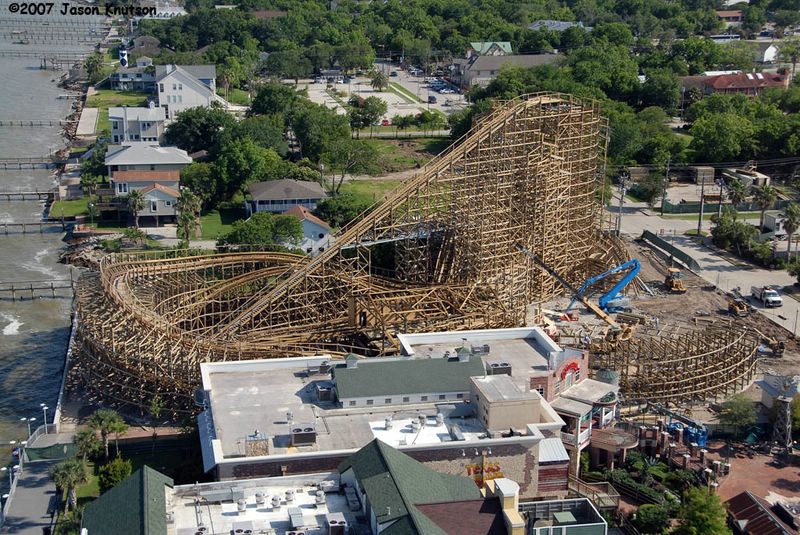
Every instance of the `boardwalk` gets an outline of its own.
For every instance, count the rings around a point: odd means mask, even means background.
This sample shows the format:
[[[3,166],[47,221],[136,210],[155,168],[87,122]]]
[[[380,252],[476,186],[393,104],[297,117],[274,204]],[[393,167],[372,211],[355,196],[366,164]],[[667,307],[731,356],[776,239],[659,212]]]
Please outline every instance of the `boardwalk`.
[[[67,224],[64,220],[59,221],[39,221],[17,222],[0,222],[0,228],[5,236],[12,233],[29,233],[33,232],[44,233],[46,229],[55,228],[60,228],[61,231],[65,231]]]
[[[65,162],[58,161],[48,156],[44,156],[42,157],[20,158],[0,158],[0,169],[4,170],[15,169],[39,169],[56,167],[59,163],[63,163]]]
[[[64,120],[56,120],[38,119],[28,120],[6,119],[0,119],[0,128],[13,128],[11,127],[21,128],[66,126],[74,123],[76,121]]]
[[[60,461],[27,462],[18,482],[7,512],[7,516],[0,532],[24,535],[42,535],[43,528],[52,526],[54,517],[51,513],[57,511],[59,501],[57,499],[55,486],[49,475],[51,467]]]
[[[42,200],[50,200],[56,193],[52,190],[37,190],[26,191],[28,190],[20,190],[16,191],[12,190],[0,191],[0,200],[4,200],[8,202],[13,201]]]
[[[12,300],[10,301],[22,300],[26,298],[33,299],[37,297],[48,297],[52,298],[61,297],[71,297],[74,289],[74,280],[70,271],[70,278],[66,279],[58,279],[31,281],[0,281],[0,300]]]

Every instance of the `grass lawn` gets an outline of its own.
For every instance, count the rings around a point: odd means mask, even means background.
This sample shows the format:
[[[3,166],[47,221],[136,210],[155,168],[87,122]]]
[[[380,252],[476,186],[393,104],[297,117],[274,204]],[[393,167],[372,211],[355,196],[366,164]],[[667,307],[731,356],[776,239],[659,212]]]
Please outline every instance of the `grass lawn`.
[[[71,217],[81,215],[87,213],[87,205],[89,201],[89,198],[85,197],[84,198],[72,200],[58,200],[53,203],[50,210],[50,216],[55,218],[66,217]]]
[[[422,138],[418,139],[370,139],[364,140],[376,148],[379,154],[377,174],[397,172],[415,168],[425,164],[447,147],[451,142],[449,138]]]
[[[145,93],[133,91],[122,91],[103,89],[99,89],[96,94],[87,98],[86,103],[86,107],[99,108],[98,122],[95,131],[99,133],[105,130],[110,130],[110,123],[108,117],[108,108],[126,105],[131,107],[146,106],[147,100],[147,96]]]
[[[236,88],[229,89],[227,101],[233,104],[245,106],[250,106],[250,96],[246,91]],[[217,88],[217,94],[225,99],[225,94],[224,88]]]
[[[99,110],[95,129],[95,133],[100,133],[106,131],[110,132],[111,128],[109,116],[109,113],[107,109],[102,109],[104,110]]]
[[[341,97],[337,94],[336,89],[330,88],[326,90],[326,94],[332,98],[340,105],[346,110],[350,110],[350,105]]]
[[[420,98],[419,98],[413,93],[401,85],[397,83],[390,82],[389,87],[390,90],[401,97],[408,103],[412,104],[422,102],[424,101]]]
[[[349,193],[359,199],[370,203],[374,203],[382,199],[383,196],[398,186],[402,180],[386,179],[377,179],[375,180],[357,180],[346,182],[341,187],[341,193]]]
[[[209,212],[201,217],[202,239],[207,240],[215,239],[231,230],[234,222],[241,219],[245,219],[246,215],[242,207],[235,208],[223,208]]]

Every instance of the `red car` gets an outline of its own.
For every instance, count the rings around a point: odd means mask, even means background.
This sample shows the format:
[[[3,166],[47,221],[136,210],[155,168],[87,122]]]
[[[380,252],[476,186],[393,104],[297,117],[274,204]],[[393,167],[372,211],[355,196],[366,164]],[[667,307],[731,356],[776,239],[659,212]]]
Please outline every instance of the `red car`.
[[[387,119],[385,119],[381,122],[381,126],[391,126],[391,120]]]

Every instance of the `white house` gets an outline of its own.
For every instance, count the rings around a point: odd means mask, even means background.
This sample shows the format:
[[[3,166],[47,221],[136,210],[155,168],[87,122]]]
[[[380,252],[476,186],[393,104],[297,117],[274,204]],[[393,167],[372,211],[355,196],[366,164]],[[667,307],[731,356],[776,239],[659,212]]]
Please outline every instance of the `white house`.
[[[115,107],[109,108],[109,118],[111,125],[111,131],[112,143],[120,143],[130,141],[158,142],[164,133],[165,115],[165,110],[151,102],[149,107]]]
[[[316,254],[322,252],[330,246],[332,239],[330,226],[324,221],[314,215],[303,205],[297,205],[285,211],[283,215],[290,215],[295,217],[301,221],[303,228],[304,237],[300,245],[301,249],[310,254]]]
[[[176,189],[157,183],[146,186],[141,189],[144,199],[144,208],[138,212],[139,218],[152,218],[154,226],[158,226],[162,223],[176,222],[177,211],[176,206],[180,193]]]
[[[275,213],[282,213],[297,205],[301,205],[310,210],[314,210],[318,202],[327,197],[319,183],[290,179],[277,180],[253,183],[248,186],[248,191],[252,200],[245,201],[245,207],[249,215],[256,212],[263,211]]]
[[[105,161],[110,179],[110,183],[116,195],[125,196],[132,189],[142,189],[153,184],[160,184],[173,189],[177,188],[181,169],[190,164],[192,160],[185,151],[174,147],[162,147],[156,144],[148,142],[126,142],[120,145],[109,145]]]
[[[227,108],[228,103],[221,97],[216,94],[215,71],[214,66],[188,66],[166,65],[157,67],[156,74],[159,107],[163,108],[168,119],[173,119],[183,110],[194,107],[209,107],[215,103]]]

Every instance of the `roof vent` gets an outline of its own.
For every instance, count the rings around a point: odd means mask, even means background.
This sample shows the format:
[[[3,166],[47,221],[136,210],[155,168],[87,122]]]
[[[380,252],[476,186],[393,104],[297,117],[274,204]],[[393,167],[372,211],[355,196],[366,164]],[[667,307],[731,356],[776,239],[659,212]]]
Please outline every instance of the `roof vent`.
[[[357,356],[351,353],[348,353],[345,358],[346,368],[349,369],[353,369],[357,368],[358,364],[358,360],[359,360]]]

